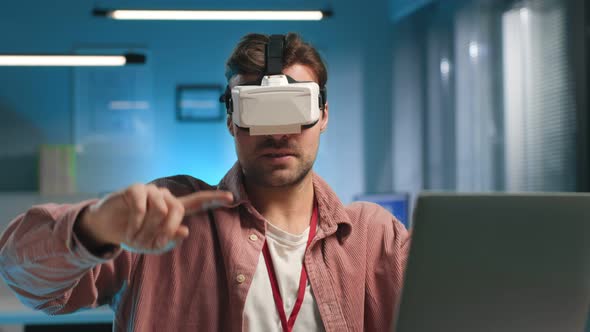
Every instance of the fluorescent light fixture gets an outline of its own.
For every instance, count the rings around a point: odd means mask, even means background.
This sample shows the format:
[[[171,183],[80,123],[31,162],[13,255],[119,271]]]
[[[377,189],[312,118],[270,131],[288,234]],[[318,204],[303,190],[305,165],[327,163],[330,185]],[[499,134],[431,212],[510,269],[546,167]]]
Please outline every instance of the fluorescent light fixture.
[[[480,48],[477,42],[473,41],[472,40],[469,44],[469,54],[472,59],[476,59],[479,55],[480,53]]]
[[[451,69],[451,65],[449,59],[447,58],[442,58],[440,62],[440,71],[443,78],[444,79],[448,79],[450,74]]]
[[[118,20],[201,20],[210,21],[214,20],[223,21],[225,20],[234,21],[319,21],[326,17],[331,16],[332,12],[317,10],[135,10],[119,9],[113,10],[97,9],[93,12],[95,16],[103,16]]]
[[[520,12],[520,16],[522,21],[524,22],[528,22],[529,18],[529,9],[527,8],[521,8],[519,12]]]
[[[110,55],[16,55],[4,55],[0,54],[0,66],[123,66],[129,64],[141,64],[145,63],[145,56],[140,54]]]

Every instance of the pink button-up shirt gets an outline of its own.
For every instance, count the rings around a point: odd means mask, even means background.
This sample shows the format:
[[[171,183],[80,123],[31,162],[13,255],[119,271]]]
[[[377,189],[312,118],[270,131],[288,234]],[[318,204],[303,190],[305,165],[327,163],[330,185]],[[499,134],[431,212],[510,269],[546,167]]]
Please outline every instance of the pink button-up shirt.
[[[250,203],[243,188],[241,169],[237,163],[221,181],[217,188],[233,192],[236,201],[231,207],[216,209],[212,213],[185,217],[183,223],[189,227],[190,235],[174,249],[162,255],[144,255],[116,249],[97,257],[87,250],[72,231],[79,213],[93,201],[70,205],[47,204],[34,207],[13,220],[0,239],[0,274],[25,305],[53,314],[61,314],[108,304],[115,312],[115,331],[242,331],[246,297],[258,263],[265,237],[265,220]],[[320,216],[318,230],[304,257],[310,283],[326,331],[386,331],[392,324],[395,307],[400,295],[410,236],[403,225],[384,209],[372,203],[354,203],[345,207],[326,183],[314,173],[313,183]],[[201,190],[217,189],[192,177],[182,175],[155,180],[155,185],[168,187],[174,195],[181,196]]]

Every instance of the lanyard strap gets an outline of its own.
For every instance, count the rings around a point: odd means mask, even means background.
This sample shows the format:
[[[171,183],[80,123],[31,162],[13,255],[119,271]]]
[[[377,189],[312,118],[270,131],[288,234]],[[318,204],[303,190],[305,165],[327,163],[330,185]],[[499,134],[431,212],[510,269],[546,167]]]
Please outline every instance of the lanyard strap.
[[[263,247],[263,253],[271,285],[274,301],[281,321],[282,327],[284,332],[291,332],[295,323],[295,321],[299,312],[304,298],[307,281],[307,275],[304,263],[302,263],[302,267],[296,301],[292,311],[288,320],[287,320],[283,302],[271,256],[266,240]],[[306,247],[306,252],[310,243],[315,236],[318,216],[318,209],[315,203],[310,224],[310,227],[308,239]]]

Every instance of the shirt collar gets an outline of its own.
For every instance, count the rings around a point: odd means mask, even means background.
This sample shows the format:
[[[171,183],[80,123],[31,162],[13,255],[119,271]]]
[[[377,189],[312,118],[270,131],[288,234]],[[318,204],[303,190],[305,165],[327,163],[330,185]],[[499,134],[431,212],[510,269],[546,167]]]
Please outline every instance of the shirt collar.
[[[352,228],[352,224],[344,206],[336,194],[324,180],[318,175],[312,171],[314,191],[315,198],[318,204],[318,209],[320,218],[319,227],[323,232],[318,232],[318,236],[326,237],[336,233],[342,239],[346,238],[350,233]],[[234,198],[234,203],[229,207],[233,208],[246,204],[250,204],[244,185],[242,168],[237,161],[220,182],[217,189],[233,192]]]

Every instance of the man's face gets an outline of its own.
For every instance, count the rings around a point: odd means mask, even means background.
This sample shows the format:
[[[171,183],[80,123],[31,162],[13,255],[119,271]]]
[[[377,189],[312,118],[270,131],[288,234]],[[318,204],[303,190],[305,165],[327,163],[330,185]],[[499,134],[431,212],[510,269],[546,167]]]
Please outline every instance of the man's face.
[[[326,129],[328,121],[328,109],[327,105],[317,124],[311,128],[303,129],[300,134],[250,136],[249,130],[237,127],[229,116],[227,121],[228,129],[234,138],[236,150],[239,162],[248,181],[262,187],[281,187],[296,184],[303,180],[312,168],[315,161],[319,145],[320,133]],[[298,64],[283,69],[283,73],[298,81],[317,81],[313,72],[309,67]],[[237,75],[230,82],[230,87],[236,86],[255,79],[256,77]]]

